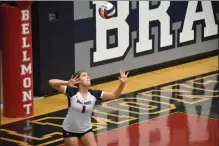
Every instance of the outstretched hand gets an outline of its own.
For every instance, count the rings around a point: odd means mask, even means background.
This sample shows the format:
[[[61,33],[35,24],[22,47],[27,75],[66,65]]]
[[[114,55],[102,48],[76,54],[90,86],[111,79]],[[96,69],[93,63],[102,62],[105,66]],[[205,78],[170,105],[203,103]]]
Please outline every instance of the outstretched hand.
[[[129,72],[126,73],[124,69],[122,69],[124,68],[120,69],[120,76],[118,77],[121,82],[124,83],[128,80],[127,79]]]
[[[68,86],[72,87],[76,87],[77,89],[77,86],[74,86],[79,83],[79,79],[78,76],[75,76],[73,79],[73,74],[71,78],[68,82]]]

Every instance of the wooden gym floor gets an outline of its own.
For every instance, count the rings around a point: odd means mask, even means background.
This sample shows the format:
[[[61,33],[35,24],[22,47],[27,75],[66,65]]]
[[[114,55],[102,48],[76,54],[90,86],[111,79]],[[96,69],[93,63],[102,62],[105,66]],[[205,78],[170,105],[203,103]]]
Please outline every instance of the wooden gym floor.
[[[209,58],[180,65],[131,77],[129,79],[122,96],[116,100],[99,103],[95,106],[92,118],[93,127],[96,135],[98,146],[188,146],[218,146],[218,133],[219,129],[218,125],[219,111],[219,88],[218,57],[211,57]],[[67,99],[64,94],[57,95],[34,101],[34,116],[24,119],[11,119],[1,116],[2,121],[0,145],[37,145],[41,146],[46,145],[63,145],[61,129],[61,124],[67,112]],[[95,89],[101,89],[105,91],[114,91],[119,81],[113,81],[91,87]]]

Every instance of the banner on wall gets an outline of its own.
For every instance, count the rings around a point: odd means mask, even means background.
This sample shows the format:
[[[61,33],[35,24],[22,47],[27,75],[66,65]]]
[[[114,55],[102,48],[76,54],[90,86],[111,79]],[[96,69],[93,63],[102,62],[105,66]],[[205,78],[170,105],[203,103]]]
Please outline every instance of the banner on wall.
[[[112,2],[116,10],[116,15],[108,20],[104,19],[99,15],[98,6],[104,2],[98,1],[93,1],[83,5],[79,2],[74,1],[74,27],[75,31],[74,35],[75,45],[75,57],[73,61],[75,62],[75,70],[86,69],[91,74],[93,79],[97,79],[101,77],[117,74],[120,67],[124,67],[128,70],[133,70],[159,64],[166,62],[184,58],[213,51],[218,49],[218,20],[219,13],[218,6],[218,2],[206,1],[161,1],[157,2],[143,1],[114,1]],[[80,60],[83,55],[83,61]],[[86,23],[86,28],[83,24]]]
[[[33,35],[37,50],[36,49],[34,54],[35,66],[35,95],[40,96],[54,93],[48,82],[49,79],[54,78],[68,79],[75,72],[82,69],[88,71],[92,78],[99,80],[102,78],[101,82],[114,75],[116,80],[120,68],[122,67],[130,71],[142,69],[149,71],[143,68],[157,69],[165,66],[173,62],[185,62],[189,60],[196,60],[202,56],[202,58],[213,54],[218,48],[218,17],[219,15],[218,2],[214,1],[111,1],[116,10],[115,16],[110,19],[104,19],[100,16],[97,8],[102,2],[98,1],[84,2],[77,1],[63,2],[38,2],[38,8],[34,11],[37,17],[33,17],[38,25],[33,29],[36,33]],[[56,14],[58,20],[50,21],[48,16],[52,13]],[[58,66],[55,64],[62,64]]]

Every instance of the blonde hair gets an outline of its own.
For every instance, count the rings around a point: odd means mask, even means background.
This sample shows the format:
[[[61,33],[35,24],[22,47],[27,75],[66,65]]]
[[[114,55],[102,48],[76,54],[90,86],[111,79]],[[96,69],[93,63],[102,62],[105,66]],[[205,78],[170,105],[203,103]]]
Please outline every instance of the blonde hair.
[[[78,71],[73,75],[73,78],[77,76],[80,77],[80,75],[84,72],[88,73],[86,72],[88,71],[82,70]]]

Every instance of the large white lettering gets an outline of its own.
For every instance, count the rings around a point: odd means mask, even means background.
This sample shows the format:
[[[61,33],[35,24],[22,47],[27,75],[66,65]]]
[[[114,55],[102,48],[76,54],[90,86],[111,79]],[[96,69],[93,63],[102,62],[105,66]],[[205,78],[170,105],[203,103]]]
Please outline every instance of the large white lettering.
[[[21,10],[21,21],[25,21],[29,20],[30,16],[29,14],[29,10]]]
[[[22,35],[29,34],[29,25],[30,24],[26,23],[21,25],[22,27]]]
[[[29,114],[30,114],[30,109],[32,105],[31,103],[27,104],[24,104],[23,107],[26,108],[26,115]]]
[[[93,63],[95,63],[106,60],[114,59],[120,57],[122,57],[127,50],[130,45],[129,37],[130,31],[129,26],[126,22],[126,18],[128,17],[129,13],[129,2],[122,2],[118,1],[117,6],[118,16],[106,20],[102,18],[99,14],[97,6],[105,2],[96,1],[92,3],[97,5],[96,14],[96,49],[93,53]],[[167,12],[170,6],[170,1],[161,1],[159,7],[150,9],[150,3],[146,1],[139,1],[139,20],[138,41],[136,44],[135,53],[139,53],[152,50],[153,48],[153,40],[150,39],[150,30],[149,26],[150,22],[155,21],[159,21],[160,23],[159,48],[163,48],[168,47],[173,45],[175,40],[174,39],[170,29],[172,24],[171,23],[171,19]],[[181,43],[188,42],[192,40],[195,40],[194,36],[195,36],[193,28],[194,22],[201,20],[205,21],[205,25],[203,33],[204,38],[217,35],[218,31],[217,25],[215,21],[213,10],[211,2],[207,1],[201,1],[203,11],[199,12],[196,12],[198,1],[189,1],[187,11],[184,20],[181,21],[184,22],[182,28],[182,32],[177,33],[179,36],[177,42]],[[107,30],[115,29],[115,27],[118,31],[118,46],[113,48],[107,49]]]
[[[23,64],[21,66],[21,75],[25,75],[26,73],[31,74],[32,74],[32,70],[31,66],[32,66],[30,62],[27,67]]]
[[[116,58],[123,56],[127,49],[129,45],[129,26],[125,21],[127,17],[129,14],[129,2],[127,1],[119,1],[118,0],[117,5],[119,8],[117,13],[119,17],[115,17],[107,20],[102,18],[99,14],[98,9],[98,5],[103,3],[105,2],[97,1],[92,2],[97,5],[96,14],[96,50],[97,51],[93,52],[93,62],[99,62],[105,60]],[[107,34],[107,30],[113,29],[116,28],[118,29],[118,47],[107,49],[107,40],[106,42]]]
[[[201,12],[196,12],[198,1],[189,1],[185,19],[182,31],[180,34],[180,43],[187,42],[195,39],[194,36],[194,30],[192,29],[194,22],[200,20],[204,20],[205,22],[204,32],[204,37],[207,37],[212,36],[217,34],[218,32],[217,24],[215,22],[213,10],[212,6],[211,1],[199,1],[201,2],[203,11]]]
[[[28,88],[31,87],[31,78],[29,76],[28,78],[24,78],[23,81],[23,86],[24,88]]]
[[[136,43],[136,53],[152,50],[152,40],[149,39],[149,22],[156,20],[158,20],[160,23],[161,34],[160,35],[160,47],[166,47],[172,45],[173,43],[172,35],[170,33],[170,18],[168,14],[167,15],[167,11],[170,5],[170,2],[168,1],[161,1],[159,6],[158,8],[149,10],[149,1],[139,1],[139,31],[138,29],[139,35],[139,42]]]
[[[31,90],[27,91],[24,91],[22,92],[23,96],[23,102],[25,102],[29,100],[31,101],[32,99],[32,94]]]
[[[26,22],[21,24],[22,43],[22,60],[20,67],[21,65],[21,76],[25,76],[25,78],[23,78],[22,83],[23,90],[22,93],[23,97],[22,102],[24,103],[22,107],[26,109],[26,114],[30,114],[30,108],[32,107],[32,103],[26,103],[24,102],[32,101],[32,91],[30,90],[26,91],[26,89],[31,87],[32,85],[31,74],[32,76],[32,64],[30,56],[29,58],[28,56],[30,49],[30,45],[31,44],[27,43],[27,39],[30,39],[24,35],[28,35],[30,32],[29,27],[30,25],[31,24]],[[30,17],[29,12],[29,10],[21,10],[21,22],[24,21],[29,21]],[[24,62],[29,62],[27,65],[22,63],[26,63]],[[28,76],[25,75],[29,74],[28,75]]]
[[[27,44],[27,37],[22,37],[22,48],[24,49],[25,48],[29,48],[30,46],[30,44]]]
[[[27,58],[27,51],[25,50],[26,51],[22,51],[22,56],[23,54],[22,59],[23,62],[30,61],[30,57]]]

